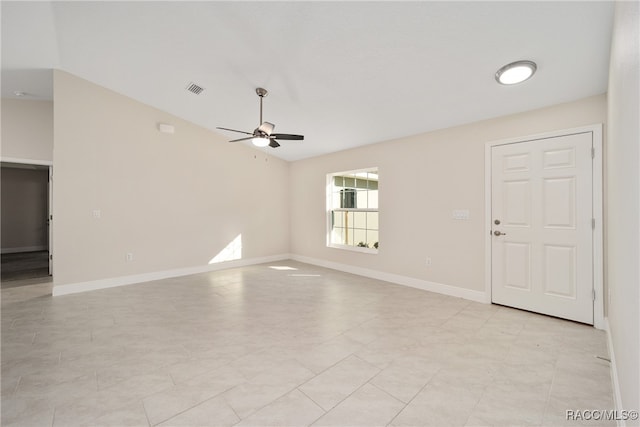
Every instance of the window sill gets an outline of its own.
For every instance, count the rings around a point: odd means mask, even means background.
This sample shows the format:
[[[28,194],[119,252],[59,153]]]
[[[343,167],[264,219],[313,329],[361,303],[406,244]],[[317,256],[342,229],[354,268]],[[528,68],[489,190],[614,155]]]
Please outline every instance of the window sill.
[[[332,244],[328,244],[327,247],[335,249],[339,249],[344,250],[355,252],[371,254],[378,254],[378,249],[353,246],[346,245]]]

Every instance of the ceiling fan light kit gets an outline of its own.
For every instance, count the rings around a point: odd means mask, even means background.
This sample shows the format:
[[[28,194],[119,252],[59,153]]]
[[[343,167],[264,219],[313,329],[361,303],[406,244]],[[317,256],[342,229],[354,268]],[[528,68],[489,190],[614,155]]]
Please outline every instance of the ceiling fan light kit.
[[[252,138],[251,140],[254,146],[261,147],[265,147],[269,145],[271,143],[270,142],[269,138],[257,137],[256,138]]]
[[[252,132],[248,132],[222,127],[217,127],[217,129],[225,130],[245,134],[250,136],[228,141],[231,142],[237,142],[249,140],[257,147],[264,147],[269,146],[273,148],[279,147],[280,145],[276,139],[285,140],[304,140],[304,135],[286,134],[277,134],[273,133],[275,125],[271,123],[262,121],[262,111],[263,107],[262,102],[264,97],[268,95],[268,91],[263,88],[256,88],[256,93],[260,100],[260,109],[259,126]]]

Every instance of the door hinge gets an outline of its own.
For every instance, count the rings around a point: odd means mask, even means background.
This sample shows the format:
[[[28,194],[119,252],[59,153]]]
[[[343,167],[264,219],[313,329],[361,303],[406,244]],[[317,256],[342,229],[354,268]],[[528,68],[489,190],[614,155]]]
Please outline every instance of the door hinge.
[[[596,293],[595,289],[592,289],[592,300],[595,301],[596,299]]]
[[[591,149],[591,155],[592,159],[595,159],[595,149],[593,146]]]
[[[591,225],[592,225],[592,229],[595,229],[596,225],[596,221],[595,218],[592,218]]]
[[[53,259],[53,255],[51,253],[49,256],[50,261],[51,260]]]

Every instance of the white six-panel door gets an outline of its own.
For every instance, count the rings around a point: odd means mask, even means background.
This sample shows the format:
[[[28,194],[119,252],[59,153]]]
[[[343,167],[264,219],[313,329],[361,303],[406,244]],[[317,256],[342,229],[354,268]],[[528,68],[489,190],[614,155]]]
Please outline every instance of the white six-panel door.
[[[593,233],[592,229],[593,207],[592,195],[593,181],[592,161],[593,133],[586,132],[577,134],[495,146],[491,147],[491,240],[491,280],[492,302],[591,324],[594,320],[593,289]]]

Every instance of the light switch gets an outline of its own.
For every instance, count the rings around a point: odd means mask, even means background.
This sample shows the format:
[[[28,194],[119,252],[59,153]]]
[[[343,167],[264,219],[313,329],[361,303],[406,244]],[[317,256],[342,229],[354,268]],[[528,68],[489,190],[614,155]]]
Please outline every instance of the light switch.
[[[101,217],[101,210],[97,209],[95,210],[93,210],[92,214],[94,219],[100,219]]]
[[[470,213],[468,209],[455,209],[457,210],[453,210],[452,217],[456,220],[469,220],[470,216]]]

